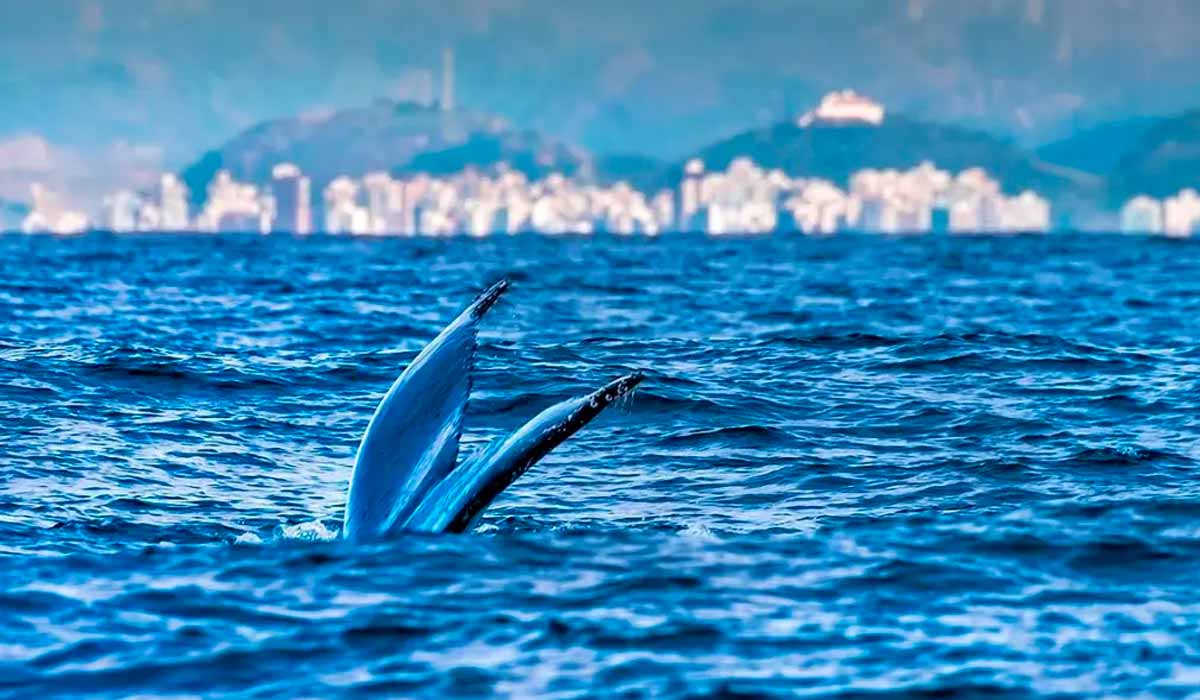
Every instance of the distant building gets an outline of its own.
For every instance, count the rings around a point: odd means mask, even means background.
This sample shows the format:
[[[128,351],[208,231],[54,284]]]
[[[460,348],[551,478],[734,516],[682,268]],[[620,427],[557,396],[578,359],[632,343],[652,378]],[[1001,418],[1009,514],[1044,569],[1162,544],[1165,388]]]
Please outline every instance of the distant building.
[[[620,182],[606,192],[597,193],[597,215],[594,219],[596,232],[604,231],[622,235],[644,234],[656,236],[659,232],[659,221],[654,209],[643,193],[633,189],[628,183]]]
[[[858,203],[856,228],[866,232],[893,234],[925,233],[931,229],[933,202],[940,192],[945,191],[952,179],[948,173],[938,170],[928,162],[907,171],[866,169],[855,173],[851,179],[850,195]]]
[[[87,230],[89,226],[88,218],[82,213],[68,209],[60,196],[39,183],[33,183],[31,187],[32,207],[22,223],[22,231],[26,233],[49,233],[61,235],[69,235],[81,233]]]
[[[163,173],[154,187],[147,191],[118,190],[106,196],[102,201],[102,215],[99,224],[107,230],[119,233],[139,231],[158,231],[181,232],[189,229],[187,189],[173,173]]]
[[[817,122],[840,123],[857,123],[878,126],[882,124],[886,113],[883,106],[851,90],[844,90],[826,94],[818,106],[800,117],[797,122],[800,127],[807,127]]]
[[[142,217],[142,211],[145,205],[141,197],[129,190],[120,190],[105,197],[102,203],[104,215],[102,226],[109,231],[120,233],[135,231],[139,230]]]
[[[1120,214],[1121,228],[1123,233],[1159,234],[1163,233],[1163,210],[1162,203],[1156,199],[1143,195],[1129,200],[1123,207]]]
[[[861,200],[860,215],[857,229],[864,232],[881,233],[890,233],[889,209],[885,200],[879,197],[872,196]]]
[[[763,170],[749,158],[740,157],[733,159],[724,173],[713,173],[705,177],[701,183],[700,192],[701,202],[707,206],[707,223],[706,232],[710,235],[754,235],[771,233],[776,229],[778,192],[781,185],[777,172]]]
[[[677,207],[678,219],[676,223],[678,230],[686,232],[697,232],[705,230],[707,216],[700,216],[701,200],[701,181],[704,175],[705,169],[704,163],[699,159],[691,159],[685,165],[683,178],[680,184],[680,190],[679,203]]]
[[[364,207],[359,205],[357,201],[359,186],[348,177],[338,177],[327,186],[324,193],[325,205],[325,232],[332,234],[365,234],[370,232],[370,212]]]
[[[275,212],[274,221],[271,227],[272,231],[302,235],[312,233],[311,188],[310,178],[304,176],[296,165],[289,163],[278,164],[273,170],[271,186]]]
[[[670,190],[660,190],[651,200],[650,204],[657,222],[657,232],[660,233],[664,231],[670,230],[674,227],[675,219],[675,198],[673,194]]]
[[[386,172],[374,172],[363,176],[363,185],[366,195],[366,207],[368,211],[370,232],[376,234],[413,234],[412,226],[407,215],[406,190],[404,183],[393,178]]]
[[[1188,188],[1183,190],[1173,197],[1167,198],[1163,203],[1163,231],[1167,236],[1176,237],[1189,237],[1200,229],[1200,195],[1196,190]]]
[[[850,220],[859,218],[860,206],[856,201],[831,183],[823,180],[810,180],[796,184],[794,188],[795,194],[789,201],[800,232],[809,235],[831,235],[843,230]]]
[[[1001,224],[1002,230],[1025,233],[1044,233],[1049,231],[1051,227],[1051,208],[1049,202],[1035,193],[1027,190],[1014,198],[1008,198],[1004,200],[1004,212]]]
[[[181,232],[186,230],[190,227],[188,201],[188,189],[174,174],[166,173],[161,176],[158,188],[158,198],[159,220],[156,228],[170,232]]]
[[[220,170],[208,188],[208,198],[204,208],[197,220],[197,228],[202,231],[211,232],[248,232],[269,233],[272,215],[272,208],[255,186],[235,181],[227,170]]]

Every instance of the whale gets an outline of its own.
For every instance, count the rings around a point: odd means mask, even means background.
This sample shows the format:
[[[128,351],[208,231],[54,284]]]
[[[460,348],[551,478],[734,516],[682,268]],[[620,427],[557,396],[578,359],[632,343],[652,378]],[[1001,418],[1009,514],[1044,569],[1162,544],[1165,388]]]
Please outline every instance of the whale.
[[[645,379],[642,372],[626,374],[591,393],[551,405],[511,434],[494,440],[460,460],[460,445],[471,389],[479,323],[509,289],[510,283],[503,279],[488,287],[416,356],[393,383],[379,403],[359,443],[350,480],[341,536],[351,540],[378,540],[407,532],[430,533],[464,533],[474,528],[487,507],[522,474],[610,406],[633,391]]]

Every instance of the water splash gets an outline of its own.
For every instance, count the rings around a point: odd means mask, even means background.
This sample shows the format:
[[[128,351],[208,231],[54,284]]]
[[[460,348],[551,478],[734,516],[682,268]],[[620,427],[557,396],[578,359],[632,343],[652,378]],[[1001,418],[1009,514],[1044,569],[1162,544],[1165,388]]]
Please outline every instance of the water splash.
[[[277,526],[274,531],[274,538],[282,540],[321,541],[334,541],[340,537],[340,528],[331,527],[321,520],[314,520],[306,522]]]

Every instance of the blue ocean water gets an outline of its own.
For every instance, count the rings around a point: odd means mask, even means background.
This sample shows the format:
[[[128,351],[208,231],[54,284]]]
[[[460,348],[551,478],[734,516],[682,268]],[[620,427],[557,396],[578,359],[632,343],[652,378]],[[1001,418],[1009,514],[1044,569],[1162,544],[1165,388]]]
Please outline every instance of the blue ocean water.
[[[4,418],[0,500],[0,697],[140,696],[891,697],[1195,697],[1200,685],[1200,247],[1194,243],[1102,236],[939,238],[604,239],[374,240],[94,235],[76,239],[0,237],[0,407]],[[484,323],[467,439],[480,442],[517,426],[541,408],[639,368],[649,377],[630,402],[604,415],[526,474],[496,502],[474,535],[413,537],[361,547],[335,541],[356,445],[381,394],[417,351],[488,282],[504,274],[514,287]]]

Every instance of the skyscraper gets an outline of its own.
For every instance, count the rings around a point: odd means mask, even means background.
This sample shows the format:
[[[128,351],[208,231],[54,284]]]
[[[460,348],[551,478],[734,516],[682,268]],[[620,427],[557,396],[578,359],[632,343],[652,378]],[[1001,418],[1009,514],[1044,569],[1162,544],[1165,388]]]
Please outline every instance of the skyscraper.
[[[705,172],[704,163],[698,159],[692,159],[687,162],[683,178],[680,185],[679,202],[677,208],[677,227],[680,232],[695,232],[703,230],[706,224],[698,214],[702,206],[701,197],[701,181]]]
[[[103,202],[104,217],[101,225],[109,231],[120,233],[134,231],[138,229],[141,211],[145,204],[137,194],[129,190],[120,190],[106,197]]]
[[[173,232],[180,232],[189,229],[188,189],[174,174],[166,173],[161,176],[158,190],[160,215],[159,227],[164,231]]]
[[[370,232],[370,212],[358,203],[360,188],[358,183],[346,176],[342,176],[332,181],[324,190],[325,210],[325,223],[324,232],[331,234],[364,234]]]
[[[278,232],[306,235],[312,232],[310,179],[302,174],[296,164],[284,163],[274,167],[272,174],[272,192],[275,202],[276,217],[272,230]]]

